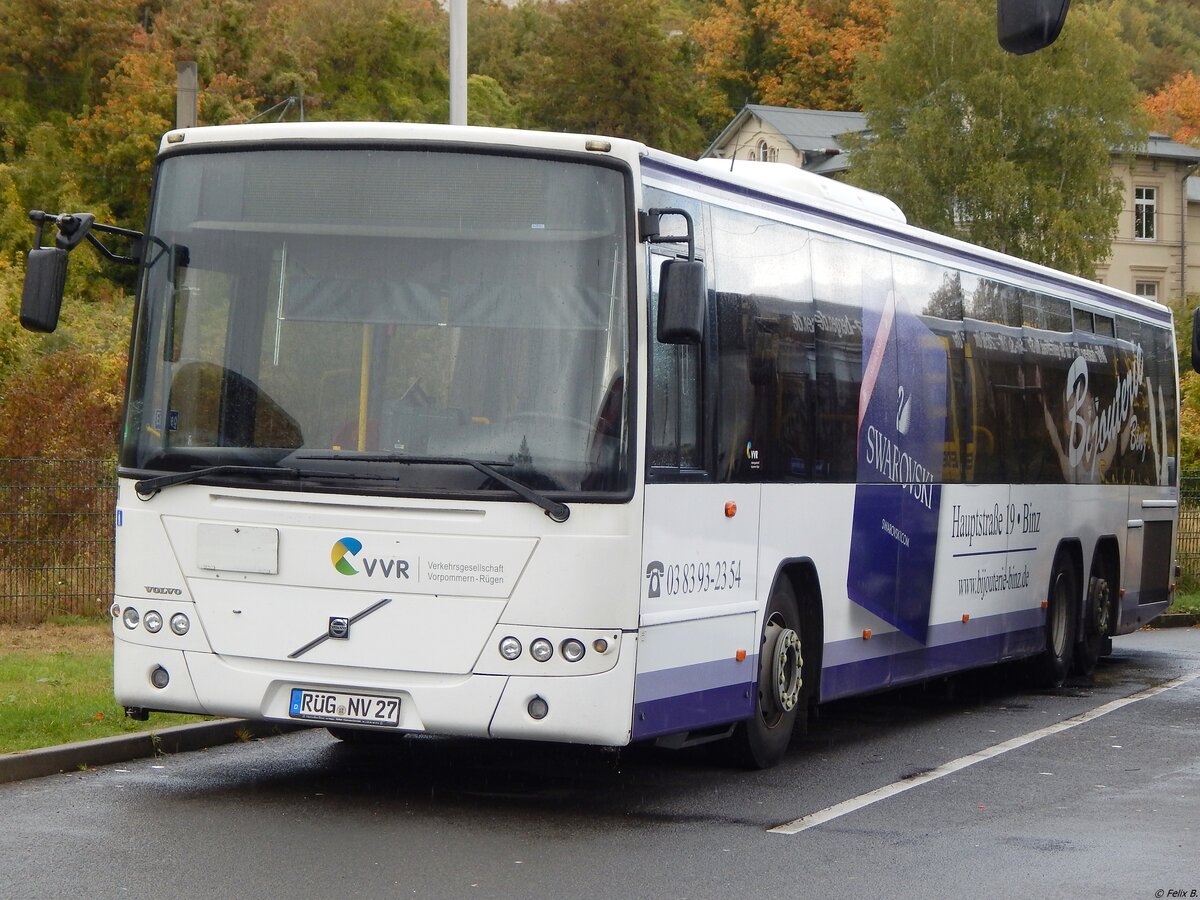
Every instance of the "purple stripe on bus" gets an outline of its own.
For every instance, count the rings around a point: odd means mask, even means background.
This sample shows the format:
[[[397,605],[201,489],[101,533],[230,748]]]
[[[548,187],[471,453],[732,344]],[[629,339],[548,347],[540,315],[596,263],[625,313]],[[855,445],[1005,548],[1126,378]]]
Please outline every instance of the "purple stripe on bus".
[[[941,640],[934,646],[921,646],[898,632],[858,643],[884,649],[884,653],[858,658],[829,663],[846,641],[828,645],[821,680],[821,702],[884,689],[1037,653],[1045,643],[1044,612],[1036,609],[980,619],[975,634],[965,640],[948,640],[955,627],[961,636],[969,623],[950,623],[931,630],[931,636]],[[757,658],[750,657],[735,670],[725,660],[639,674],[635,686],[633,740],[716,726],[752,715],[753,680],[757,672]],[[746,680],[729,684],[728,675],[734,672]],[[725,684],[713,684],[723,678]]]
[[[855,662],[952,644],[980,638],[1041,627],[1045,621],[1045,610],[1033,608],[970,619],[966,622],[950,622],[931,626],[925,645],[899,632],[875,633],[869,641],[858,637],[829,643],[824,647],[823,662],[825,669]]]
[[[753,711],[753,692],[749,684],[737,684],[641,703],[635,703],[632,739],[637,740],[698,729],[747,718]]]
[[[633,703],[638,704],[730,686],[753,684],[757,679],[757,655],[740,662],[732,658],[712,661],[675,668],[637,673]]]
[[[1045,628],[1039,625],[1028,629],[986,635],[975,639],[921,648],[888,656],[883,656],[837,665],[823,667],[821,681],[821,702],[862,693],[883,689],[1032,654],[1045,645]]]

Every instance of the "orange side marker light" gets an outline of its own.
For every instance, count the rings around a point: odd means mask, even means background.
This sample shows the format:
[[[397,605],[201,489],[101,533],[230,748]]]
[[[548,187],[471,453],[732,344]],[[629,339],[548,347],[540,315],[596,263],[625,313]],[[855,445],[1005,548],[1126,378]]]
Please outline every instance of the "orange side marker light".
[[[741,662],[745,661],[747,654],[746,650],[742,649],[738,649],[735,653],[735,657],[736,661]]]
[[[737,512],[737,506],[735,502],[731,501],[726,501],[724,509],[725,518],[733,518]]]

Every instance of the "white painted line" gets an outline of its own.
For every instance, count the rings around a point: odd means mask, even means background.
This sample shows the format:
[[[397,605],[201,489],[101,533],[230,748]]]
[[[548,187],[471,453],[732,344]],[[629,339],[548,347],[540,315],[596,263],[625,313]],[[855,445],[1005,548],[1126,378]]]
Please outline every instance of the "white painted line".
[[[1200,678],[1200,670],[1095,708],[1086,712],[1035,731],[1019,736],[952,761],[903,781],[890,784],[781,825],[768,829],[770,833],[792,835],[810,829],[878,802],[1009,752],[1044,738],[1087,723],[1131,704],[1157,695],[1189,683]]]

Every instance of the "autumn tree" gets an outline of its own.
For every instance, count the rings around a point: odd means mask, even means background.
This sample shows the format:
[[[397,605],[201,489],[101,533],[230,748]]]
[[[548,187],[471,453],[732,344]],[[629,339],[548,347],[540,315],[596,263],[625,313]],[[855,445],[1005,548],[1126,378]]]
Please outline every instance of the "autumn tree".
[[[700,49],[696,67],[709,89],[707,112],[724,121],[746,102],[831,110],[858,109],[858,103],[853,88],[858,57],[875,55],[892,11],[892,0],[719,0],[708,15],[698,20],[691,31]]]
[[[1135,86],[1144,93],[1152,93],[1176,76],[1193,68],[1200,57],[1200,5],[1192,0],[1173,2],[1161,0],[1101,0],[1102,5],[1110,8],[1120,25],[1123,39],[1136,53],[1132,76]]]
[[[66,117],[81,113],[97,102],[102,92],[102,79],[127,47],[129,36],[140,19],[140,0],[6,0],[0,38],[0,134],[21,149],[27,129],[50,119],[61,123]]]
[[[530,125],[554,130],[598,133],[635,139],[669,150],[693,154],[703,147],[703,135],[697,123],[698,98],[680,40],[668,35],[661,26],[659,0],[574,0],[555,5],[556,18],[539,45],[540,60],[531,72],[523,107]]]
[[[445,121],[448,109],[448,38],[445,13],[431,0],[273,0],[260,20],[261,52],[251,74],[252,82],[259,85],[268,104],[303,93],[307,118],[330,120]]]
[[[1190,71],[1176,76],[1166,85],[1143,102],[1143,107],[1151,117],[1153,129],[1169,135],[1178,142],[1200,144],[1200,81],[1194,72]]]
[[[1134,55],[1121,41],[1110,13],[1098,6],[1073,7],[1069,26],[1052,48],[1020,58],[1001,52],[996,41],[992,0],[897,0],[897,10],[878,59],[865,63],[859,93],[871,135],[854,154],[850,177],[857,185],[891,196],[914,224],[1085,276],[1093,276],[1096,263],[1108,256],[1122,203],[1120,185],[1112,173],[1113,155],[1130,149],[1144,137],[1136,118],[1137,95],[1129,77]]]

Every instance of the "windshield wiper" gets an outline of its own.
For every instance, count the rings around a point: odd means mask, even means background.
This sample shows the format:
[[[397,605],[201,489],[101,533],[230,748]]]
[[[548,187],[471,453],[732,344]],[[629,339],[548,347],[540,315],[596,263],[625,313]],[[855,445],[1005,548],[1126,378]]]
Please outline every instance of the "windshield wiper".
[[[264,466],[251,466],[231,464],[219,465],[147,478],[137,481],[134,486],[136,492],[141,499],[148,500],[164,488],[176,485],[188,483],[207,477],[220,474],[233,474],[257,477],[270,477],[285,476],[298,479],[306,474],[299,469]]]
[[[343,454],[332,453],[296,455],[297,460],[347,460],[357,462],[379,462],[405,464],[444,465],[462,465],[469,466],[508,488],[522,498],[544,510],[547,516],[557,523],[565,522],[571,514],[568,505],[553,500],[498,470],[497,465],[511,466],[511,463],[496,464],[465,457],[415,456],[395,454]]]

